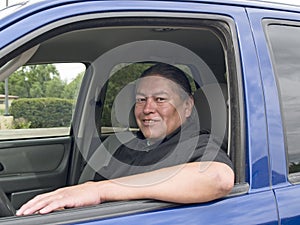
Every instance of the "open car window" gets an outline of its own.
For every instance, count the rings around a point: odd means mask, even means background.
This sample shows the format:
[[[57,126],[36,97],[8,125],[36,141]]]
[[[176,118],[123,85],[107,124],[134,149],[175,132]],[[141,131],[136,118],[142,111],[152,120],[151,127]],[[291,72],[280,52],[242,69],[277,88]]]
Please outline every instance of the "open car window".
[[[185,18],[131,17],[119,19],[87,19],[80,22],[73,21],[50,29],[46,34],[35,34],[34,42],[25,43],[5,58],[12,60],[24,52],[24,45],[30,48],[38,43],[39,47],[35,53],[27,60],[25,65],[19,68],[7,79],[12,80],[17,75],[24,74],[20,90],[24,89],[24,98],[52,98],[59,99],[59,106],[54,108],[58,111],[63,110],[69,103],[68,114],[64,111],[52,121],[59,124],[50,126],[41,125],[33,128],[33,120],[19,120],[27,130],[40,129],[44,129],[48,132],[55,128],[54,134],[47,137],[54,137],[67,135],[71,136],[69,163],[68,173],[66,177],[66,185],[78,184],[87,165],[94,174],[105,158],[100,155],[100,162],[91,158],[105,139],[116,133],[124,131],[136,132],[137,128],[131,125],[129,115],[133,105],[132,101],[128,104],[120,97],[129,97],[125,95],[127,87],[138,79],[142,71],[157,62],[169,63],[183,70],[189,77],[195,99],[198,114],[201,118],[200,125],[226,141],[227,151],[235,166],[236,178],[236,183],[244,182],[245,176],[244,169],[239,166],[244,158],[244,149],[240,134],[242,123],[240,122],[243,111],[238,107],[239,97],[236,79],[237,74],[236,53],[233,35],[233,23],[230,19],[220,16],[209,19],[207,15],[202,18],[194,19]],[[28,84],[31,78],[25,74],[37,72],[41,69],[48,71],[49,80],[43,80],[40,85]],[[60,62],[69,65],[71,79],[66,81],[62,77]],[[44,121],[48,123],[54,115],[53,111],[47,113],[43,110],[36,110],[43,115]],[[40,130],[34,137],[40,139],[44,137]],[[105,218],[104,212],[96,215]],[[126,214],[126,208],[118,212]],[[77,68],[75,73],[71,67]],[[236,108],[230,105],[236,103]],[[9,114],[16,115],[13,111]],[[31,116],[33,111],[29,109]],[[160,207],[166,207],[164,203]],[[67,91],[73,92],[68,95]],[[241,148],[232,148],[237,146]]]

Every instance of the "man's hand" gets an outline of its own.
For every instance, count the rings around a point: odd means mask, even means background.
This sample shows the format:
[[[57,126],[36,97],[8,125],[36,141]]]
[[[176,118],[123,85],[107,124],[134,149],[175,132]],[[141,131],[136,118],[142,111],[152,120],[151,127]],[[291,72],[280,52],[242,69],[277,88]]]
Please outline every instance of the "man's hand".
[[[53,211],[71,207],[78,207],[82,206],[93,205],[101,203],[101,199],[100,197],[99,190],[95,182],[88,182],[83,184],[70,187],[62,188],[52,192],[44,194],[39,195],[34,198],[22,206],[17,212],[18,216],[24,215],[28,215],[36,213],[45,214]]]

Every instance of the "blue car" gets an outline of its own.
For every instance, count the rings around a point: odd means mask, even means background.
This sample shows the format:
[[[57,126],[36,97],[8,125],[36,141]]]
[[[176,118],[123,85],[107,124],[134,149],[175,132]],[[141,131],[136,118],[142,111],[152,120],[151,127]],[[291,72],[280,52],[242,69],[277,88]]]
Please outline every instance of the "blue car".
[[[300,20],[300,8],[292,5],[256,1],[164,0],[45,0],[41,1],[29,1],[8,7],[0,11],[0,91],[0,158],[0,224],[13,224],[166,224],[300,224]],[[127,102],[128,88],[139,76],[141,72],[155,61],[176,65],[190,77],[201,127],[224,140],[227,146],[227,153],[233,164],[236,181],[231,192],[225,197],[204,203],[190,204],[178,204],[150,199],[109,202],[97,205],[60,210],[44,215],[15,216],[15,211],[36,195],[89,180],[91,175],[96,172],[102,157],[98,154],[99,162],[93,158],[99,146],[106,139],[121,132],[137,132],[137,127],[129,120],[133,102]]]

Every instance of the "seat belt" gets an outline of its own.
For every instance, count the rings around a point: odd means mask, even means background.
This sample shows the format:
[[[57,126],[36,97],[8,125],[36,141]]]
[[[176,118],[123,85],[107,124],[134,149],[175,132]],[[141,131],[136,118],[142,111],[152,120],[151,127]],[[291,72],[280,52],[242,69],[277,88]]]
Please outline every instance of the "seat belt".
[[[87,159],[87,163],[83,170],[79,179],[78,183],[82,183],[93,180],[97,171],[98,171],[102,168],[108,165],[113,155],[116,151],[121,145],[130,141],[136,137],[132,132],[126,131],[128,132],[123,132],[117,133],[106,138],[100,146],[96,149],[92,155],[88,161]]]

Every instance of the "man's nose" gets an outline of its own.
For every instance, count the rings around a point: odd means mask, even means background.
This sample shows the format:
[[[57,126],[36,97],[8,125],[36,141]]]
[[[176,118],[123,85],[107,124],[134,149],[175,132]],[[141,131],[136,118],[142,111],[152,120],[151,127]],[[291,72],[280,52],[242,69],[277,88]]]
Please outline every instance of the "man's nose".
[[[143,112],[146,114],[152,113],[154,112],[156,108],[156,104],[154,100],[151,98],[147,98],[146,101],[145,106],[144,104]]]

